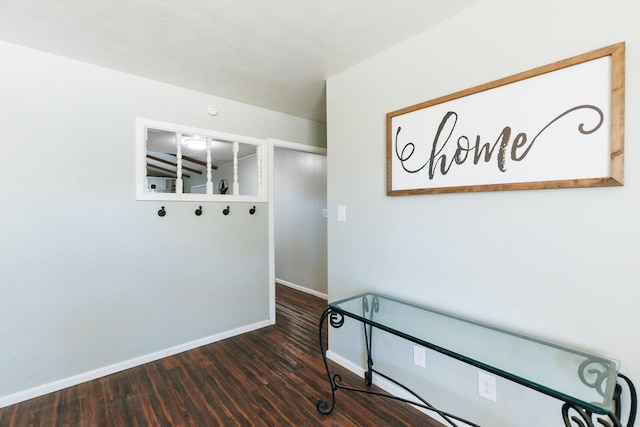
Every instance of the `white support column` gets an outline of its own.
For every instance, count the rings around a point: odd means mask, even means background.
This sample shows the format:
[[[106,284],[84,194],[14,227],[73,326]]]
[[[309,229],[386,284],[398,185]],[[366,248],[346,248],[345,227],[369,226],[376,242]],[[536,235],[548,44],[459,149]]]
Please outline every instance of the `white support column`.
[[[183,194],[182,167],[182,153],[181,149],[182,145],[182,133],[176,133],[176,152],[177,162],[176,194]]]
[[[233,195],[239,195],[238,171],[238,161],[239,143],[235,141],[232,143],[233,157]]]
[[[257,190],[257,195],[259,196],[263,196],[262,179],[262,146],[256,146],[256,150],[257,172],[257,183],[258,181]]]
[[[206,138],[207,152],[207,175],[206,190],[206,194],[209,195],[213,194],[212,170],[212,159],[211,150],[212,142],[211,138]]]
[[[148,159],[147,161],[148,149],[147,145],[148,143],[148,127],[145,126],[143,131],[144,133],[144,149],[143,158],[145,159],[144,168],[144,187],[143,192],[151,192],[148,176]]]

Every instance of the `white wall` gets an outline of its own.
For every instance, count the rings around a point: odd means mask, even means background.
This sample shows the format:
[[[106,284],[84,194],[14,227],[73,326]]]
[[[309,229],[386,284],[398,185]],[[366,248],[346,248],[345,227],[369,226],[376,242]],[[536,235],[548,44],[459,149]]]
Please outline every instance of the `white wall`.
[[[253,154],[242,158],[238,158],[238,169],[237,169],[239,189],[239,195],[258,195],[258,179],[257,156]],[[218,185],[221,179],[227,179],[229,187],[228,194],[233,194],[233,178],[234,174],[233,170],[234,166],[232,161],[220,166],[213,174],[214,193],[218,193]],[[267,151],[266,145],[263,151]],[[264,186],[266,192],[267,186]]]
[[[154,356],[160,357],[170,350],[237,331],[267,324],[270,320],[268,241],[268,211],[266,204],[251,217],[246,204],[231,203],[231,215],[222,216],[223,203],[151,202],[135,200],[135,117],[140,117],[261,138],[281,138],[321,147],[325,128],[321,124],[0,42],[0,118],[2,131],[0,139],[0,406]],[[213,118],[206,113],[207,104],[216,103],[221,113]],[[163,204],[168,215],[161,219],[156,213]],[[199,204],[205,212],[200,218],[193,214]]]
[[[274,148],[274,166],[275,244],[275,274],[278,281],[304,289],[318,295],[327,296],[327,219],[322,217],[322,211],[327,205],[326,167],[327,159],[325,155],[278,147]]]
[[[449,20],[350,69],[328,81],[328,120],[329,266],[329,298],[333,300],[367,290],[377,291],[622,360],[622,371],[640,384],[640,347],[638,337],[640,290],[640,263],[636,262],[640,241],[640,227],[637,218],[640,207],[640,159],[638,118],[640,101],[640,33],[637,28],[640,4],[634,1],[554,0],[531,1],[487,0]],[[390,197],[385,196],[385,113],[622,41],[626,41],[626,106],[625,187],[498,192]],[[412,366],[412,347],[390,338],[385,348],[398,350],[379,359],[376,366],[392,367],[435,403],[487,426],[561,426],[560,403],[499,379],[497,404],[477,397],[476,370],[429,355],[428,370],[416,371]],[[350,326],[330,331],[332,352],[362,366],[363,355],[352,339],[361,330]],[[347,205],[347,223],[335,222],[336,205]]]

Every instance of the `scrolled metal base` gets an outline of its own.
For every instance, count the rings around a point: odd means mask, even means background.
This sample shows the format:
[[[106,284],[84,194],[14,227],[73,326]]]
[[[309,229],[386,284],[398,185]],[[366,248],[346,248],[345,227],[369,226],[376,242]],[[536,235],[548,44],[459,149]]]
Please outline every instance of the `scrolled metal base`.
[[[329,406],[329,404],[326,399],[322,398],[320,399],[319,399],[316,405],[317,411],[325,415],[331,413],[333,410],[334,405]]]
[[[630,404],[628,417],[627,422],[627,427],[633,427],[635,422],[637,411],[637,393],[635,387],[633,383],[629,378],[622,374],[618,373],[618,380],[622,380],[622,383],[626,384],[627,393],[629,397]],[[621,415],[621,401],[622,387],[618,382],[614,399],[615,405],[615,412],[619,419]]]
[[[334,410],[335,406],[335,392],[340,386],[339,384],[342,380],[340,374],[335,374],[331,379],[332,388],[332,392],[331,405],[327,400],[323,398],[319,399],[316,405],[317,410],[321,413],[325,415],[330,414]]]
[[[371,358],[371,330],[365,331],[367,337],[366,341],[369,358],[367,371],[365,373],[365,382],[367,389],[351,387],[343,384],[340,374],[331,375],[326,353],[324,342],[323,326],[328,319],[332,327],[338,328],[344,325],[344,317],[341,313],[335,312],[329,308],[323,312],[320,319],[319,326],[319,344],[329,383],[331,387],[331,399],[320,398],[316,404],[316,408],[320,414],[327,415],[332,413],[336,405],[336,399],[335,394],[338,389],[369,394],[404,402],[436,412],[453,427],[457,427],[453,420],[461,421],[472,427],[481,427],[469,421],[438,409],[425,400],[416,393],[389,377],[373,369],[373,364]],[[392,395],[371,390],[368,387],[372,386],[374,372],[377,374],[401,387],[417,398],[419,402],[414,401],[402,398]],[[378,311],[377,301],[373,300],[373,310]],[[369,309],[368,305],[364,307],[366,313]]]
[[[592,413],[592,412],[569,403],[565,403],[562,408],[562,415],[564,423],[566,427],[595,427],[594,418],[598,422],[597,426],[612,427],[621,427],[621,426],[617,419],[612,421],[607,415],[600,415]]]
[[[327,318],[332,327],[339,328],[344,324],[344,317],[341,313],[335,312],[328,308],[322,314],[319,325],[319,344],[328,379],[331,387],[331,403],[323,398],[319,399],[316,405],[317,411],[325,415],[329,414],[335,409],[335,392],[338,388],[338,384],[341,380],[340,374],[337,374],[332,377],[326,355],[326,349],[324,343],[324,339],[323,326]]]
[[[562,408],[562,415],[565,427],[623,427],[621,420],[621,397],[623,393],[623,388],[619,383],[615,385],[613,401],[614,406],[612,411],[606,414],[598,414],[576,405],[566,402]],[[630,405],[626,427],[633,427],[635,421],[637,409],[637,396],[635,388],[630,379],[622,374],[618,374],[618,378],[622,383],[626,384],[626,392],[629,396]],[[596,369],[583,370],[589,374],[593,375],[594,381],[588,382],[585,377],[581,375],[582,382],[600,391],[604,389],[603,384],[601,371]],[[592,365],[594,361],[587,361],[584,366]]]
[[[321,414],[328,415],[335,409],[336,399],[335,393],[339,389],[369,394],[404,402],[435,412],[453,427],[458,426],[454,421],[460,421],[471,427],[481,427],[476,424],[436,408],[417,394],[403,385],[373,368],[372,349],[372,325],[367,322],[364,326],[365,344],[367,348],[367,369],[365,373],[365,382],[367,389],[350,387],[342,384],[342,379],[338,373],[332,376],[328,363],[324,341],[323,327],[327,318],[332,327],[339,328],[344,324],[344,315],[329,308],[322,313],[319,325],[319,343],[322,356],[331,390],[331,400],[322,398],[317,401],[316,408]],[[562,416],[565,427],[634,427],[637,409],[637,396],[635,388],[631,380],[622,374],[618,374],[618,382],[615,386],[612,411],[601,415],[566,400],[562,407]],[[597,390],[603,396],[606,388],[607,370],[611,368],[601,360],[591,358],[582,364],[579,371],[580,378],[584,384]],[[368,389],[373,384],[373,376],[374,372],[404,389],[418,399],[421,403]],[[366,320],[368,313],[371,317],[379,308],[377,299],[373,299],[371,305],[365,296],[363,300],[363,316]],[[625,426],[621,425],[621,396],[624,392],[629,398],[630,405]]]
[[[370,369],[364,372],[366,373],[364,374],[365,384],[368,388],[369,387],[372,385],[373,381],[373,371]]]
[[[329,321],[332,327],[336,328],[340,328],[344,323],[344,316],[340,313],[334,312],[330,312],[329,315]]]

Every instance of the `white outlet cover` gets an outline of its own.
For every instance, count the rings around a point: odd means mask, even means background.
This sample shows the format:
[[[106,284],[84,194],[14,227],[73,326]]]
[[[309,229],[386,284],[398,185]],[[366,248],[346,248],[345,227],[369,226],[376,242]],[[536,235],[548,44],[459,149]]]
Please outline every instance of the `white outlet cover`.
[[[496,379],[495,377],[483,372],[479,371],[478,374],[478,392],[481,397],[485,398],[494,402],[497,402]]]
[[[426,356],[426,353],[425,348],[417,345],[414,345],[413,350],[414,348],[414,364],[423,368],[427,367],[426,366],[425,360]]]

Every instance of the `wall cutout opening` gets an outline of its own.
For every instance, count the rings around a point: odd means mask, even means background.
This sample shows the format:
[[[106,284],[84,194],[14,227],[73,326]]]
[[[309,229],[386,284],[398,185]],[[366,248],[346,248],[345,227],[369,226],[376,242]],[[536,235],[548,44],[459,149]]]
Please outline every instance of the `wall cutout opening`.
[[[267,140],[231,134],[138,118],[136,122],[136,169],[137,173],[136,192],[138,200],[235,201],[267,201],[266,147]]]

